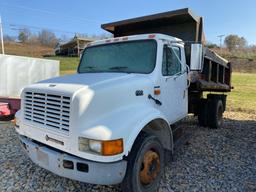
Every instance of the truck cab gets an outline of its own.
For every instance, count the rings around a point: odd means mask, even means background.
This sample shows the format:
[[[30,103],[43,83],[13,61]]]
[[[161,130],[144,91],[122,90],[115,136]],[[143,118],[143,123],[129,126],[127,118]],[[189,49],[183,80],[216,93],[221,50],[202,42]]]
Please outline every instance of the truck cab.
[[[143,132],[154,136],[163,148],[172,152],[173,148],[172,132],[169,125],[185,117],[188,111],[188,98],[187,69],[184,51],[184,46],[179,39],[160,34],[146,34],[98,41],[89,45],[84,51],[76,74],[47,80],[38,83],[24,88],[22,95],[21,109],[16,116],[17,121],[16,128],[24,148],[33,161],[45,168],[59,175],[85,182],[100,184],[116,184],[121,182],[125,176],[129,154],[138,136]]]

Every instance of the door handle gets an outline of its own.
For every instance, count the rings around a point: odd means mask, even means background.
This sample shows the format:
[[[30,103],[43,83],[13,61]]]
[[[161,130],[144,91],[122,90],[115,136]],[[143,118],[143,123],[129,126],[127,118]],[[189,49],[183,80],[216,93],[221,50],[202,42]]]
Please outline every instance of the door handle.
[[[162,102],[156,99],[150,94],[148,95],[148,99],[153,99],[151,100],[156,101],[154,102],[158,105],[162,105]]]

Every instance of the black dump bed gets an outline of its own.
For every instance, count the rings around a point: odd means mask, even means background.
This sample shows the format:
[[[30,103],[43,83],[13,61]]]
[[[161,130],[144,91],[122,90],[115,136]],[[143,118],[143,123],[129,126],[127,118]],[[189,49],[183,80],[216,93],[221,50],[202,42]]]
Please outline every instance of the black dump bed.
[[[203,26],[202,18],[196,16],[188,9],[182,9],[158,14],[146,16],[125,20],[106,24],[102,24],[102,28],[112,33],[113,33],[114,37],[133,35],[137,34],[154,33],[160,33],[176,37],[182,39],[183,41],[187,41],[200,42],[204,41]]]
[[[135,18],[104,24],[100,27],[112,33],[116,37],[134,35],[152,33],[160,33],[168,35],[182,39],[185,43],[187,63],[190,64],[190,43],[198,43],[205,44],[205,36],[203,30],[203,21],[202,17],[195,16],[190,9],[186,8],[152,15]],[[212,51],[205,47],[204,46],[203,55],[203,70],[197,73],[196,77],[196,81],[192,82],[191,89],[197,91],[218,91],[223,92],[231,90],[230,77],[231,79],[231,66],[229,62],[222,58]]]

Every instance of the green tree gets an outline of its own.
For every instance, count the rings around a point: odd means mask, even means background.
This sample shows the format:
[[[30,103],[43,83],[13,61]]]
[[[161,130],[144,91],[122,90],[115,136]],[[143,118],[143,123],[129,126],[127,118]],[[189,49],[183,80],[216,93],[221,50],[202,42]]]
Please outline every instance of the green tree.
[[[211,49],[214,48],[219,48],[217,44],[209,42],[208,43],[207,41],[205,46]]]
[[[230,51],[237,49],[240,49],[245,48],[245,47],[247,43],[246,39],[244,37],[240,37],[237,35],[228,35],[225,39],[225,44]]]
[[[29,29],[25,28],[23,30],[22,28],[19,32],[19,33],[18,37],[19,41],[23,43],[28,41],[30,37],[31,33]]]

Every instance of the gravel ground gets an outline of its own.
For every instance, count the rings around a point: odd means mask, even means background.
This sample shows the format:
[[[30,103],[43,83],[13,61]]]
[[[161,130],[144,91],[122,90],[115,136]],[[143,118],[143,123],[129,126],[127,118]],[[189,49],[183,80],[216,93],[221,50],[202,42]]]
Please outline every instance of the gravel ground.
[[[159,191],[219,191],[256,191],[256,115],[252,114],[225,112],[225,122],[222,128],[217,130],[213,130],[206,128],[198,127],[195,120],[192,116],[178,126],[183,126],[188,137],[185,143],[177,148],[174,158],[166,167],[164,178],[162,179]],[[119,186],[107,186],[91,185],[82,183],[59,177],[35,165],[27,158],[19,145],[17,135],[15,132],[12,124],[0,122],[0,191],[113,191],[120,191]]]

